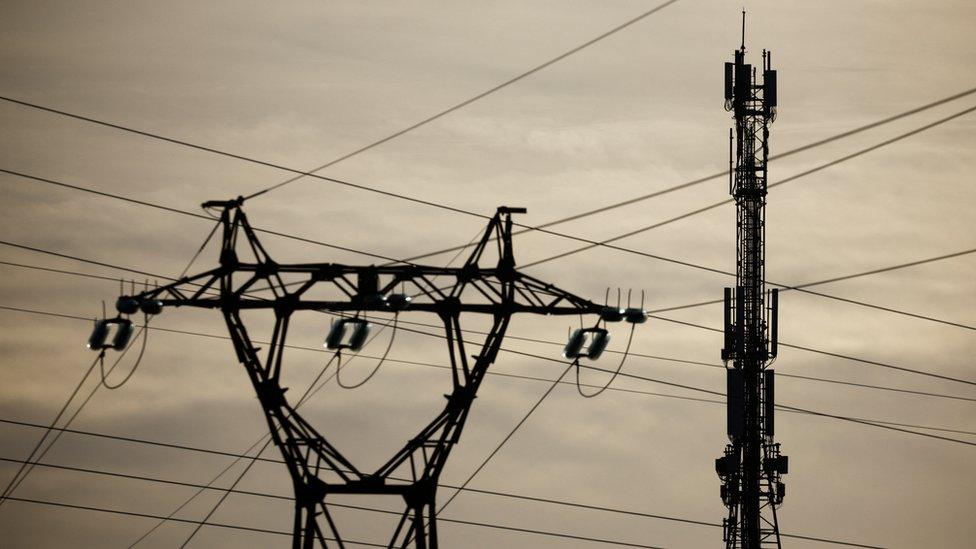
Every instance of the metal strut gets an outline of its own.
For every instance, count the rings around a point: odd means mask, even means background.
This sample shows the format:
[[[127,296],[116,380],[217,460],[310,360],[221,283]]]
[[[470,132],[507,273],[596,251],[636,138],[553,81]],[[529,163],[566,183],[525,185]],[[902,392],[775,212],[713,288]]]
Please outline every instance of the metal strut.
[[[643,322],[647,314],[611,310],[517,271],[512,246],[512,214],[524,213],[525,209],[500,207],[464,265],[456,268],[414,265],[356,266],[328,263],[276,264],[258,239],[237,199],[204,203],[204,209],[219,209],[222,237],[218,267],[133,296],[123,296],[120,303],[151,303],[166,307],[195,307],[221,310],[238,359],[255,389],[274,444],[279,449],[293,482],[295,507],[293,548],[344,547],[343,537],[326,503],[332,495],[346,494],[388,495],[402,499],[404,510],[390,539],[389,547],[437,549],[436,494],[440,475],[454,446],[458,443],[472,403],[490,365],[495,361],[512,316],[518,313],[549,315],[598,314],[603,321]],[[291,403],[281,382],[286,340],[293,315],[305,311],[349,313],[388,312],[399,314],[406,309],[438,315],[444,325],[452,372],[452,390],[442,411],[375,472],[364,472],[342,454],[295,409],[301,402]],[[491,314],[492,326],[476,354],[469,356],[461,325],[463,313]],[[243,317],[258,309],[273,312],[274,320],[269,346],[264,351],[254,346]],[[497,263],[488,267],[480,265],[493,239],[497,244]],[[434,277],[449,277],[453,282],[446,288],[433,284]],[[331,348],[354,347],[339,345],[343,333],[340,329]],[[394,292],[398,287],[409,290],[412,296]]]

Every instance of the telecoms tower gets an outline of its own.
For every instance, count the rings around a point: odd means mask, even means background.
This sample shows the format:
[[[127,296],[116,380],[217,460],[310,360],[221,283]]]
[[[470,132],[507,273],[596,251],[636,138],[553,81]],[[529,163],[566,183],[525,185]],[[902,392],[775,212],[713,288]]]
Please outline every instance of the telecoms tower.
[[[400,500],[403,510],[391,534],[388,548],[437,549],[436,495],[441,472],[459,438],[481,382],[497,355],[513,314],[598,316],[594,326],[575,331],[563,355],[574,360],[599,358],[609,339],[606,322],[642,323],[648,317],[642,309],[601,306],[517,271],[512,246],[512,215],[526,210],[500,206],[463,267],[453,268],[403,264],[380,266],[354,266],[329,263],[277,264],[258,239],[241,206],[243,199],[204,203],[204,210],[218,210],[222,237],[218,266],[164,286],[117,299],[118,317],[98,322],[88,346],[96,351],[124,349],[133,327],[127,316],[141,311],[152,316],[170,307],[193,307],[221,311],[238,359],[253,385],[274,443],[280,451],[294,484],[293,548],[346,547],[341,530],[327,502],[340,494],[386,496]],[[282,384],[286,339],[294,316],[310,311],[345,315],[331,325],[324,346],[333,350],[359,350],[371,329],[365,313],[432,313],[442,321],[452,370],[452,388],[442,411],[378,469],[365,471],[346,457],[304,418],[298,407],[302,400],[293,398]],[[479,314],[493,320],[482,344],[466,343],[460,318]],[[247,324],[262,312],[274,319],[265,351],[256,346]]]
[[[777,355],[777,289],[767,294],[764,279],[765,256],[764,245],[765,220],[764,211],[767,189],[768,127],[774,121],[777,102],[776,71],[771,69],[771,54],[763,50],[762,81],[758,81],[756,68],[745,62],[744,30],[746,17],[743,11],[743,40],[731,63],[725,63],[725,108],[734,114],[734,138],[730,129],[730,193],[734,198],[737,210],[737,279],[735,288],[726,288],[724,294],[724,347],[721,354],[727,368],[727,430],[729,441],[723,456],[716,460],[716,470],[722,481],[721,497],[728,509],[728,517],[723,520],[723,539],[729,549],[757,549],[765,547],[781,547],[776,511],[785,496],[785,487],[780,477],[788,472],[788,460],[774,441],[774,371],[768,368]]]

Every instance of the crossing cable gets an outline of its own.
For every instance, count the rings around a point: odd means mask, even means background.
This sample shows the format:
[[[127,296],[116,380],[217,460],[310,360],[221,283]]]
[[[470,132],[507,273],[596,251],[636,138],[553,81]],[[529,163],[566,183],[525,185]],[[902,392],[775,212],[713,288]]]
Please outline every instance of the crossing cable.
[[[217,510],[223,503],[228,495],[234,490],[257,461],[266,461],[261,456],[273,440],[270,433],[261,436],[246,450],[211,479],[206,486],[210,487],[215,483],[234,466],[243,459],[247,459],[248,463],[243,470],[232,483],[229,489],[219,489],[224,491],[217,503],[210,510],[204,519],[205,523]],[[320,370],[302,396],[298,400],[295,407],[296,410],[309,400],[314,394],[313,388],[325,374],[334,360],[338,358],[338,353],[330,353],[331,357]],[[171,518],[203,493],[205,489],[201,488],[173,510],[166,516]],[[127,547],[131,549],[148,537],[167,521],[163,518]],[[198,526],[184,542],[181,547],[185,547],[199,531]],[[323,380],[327,382],[338,375],[338,369]],[[368,340],[367,344],[375,339],[385,329],[384,325],[373,337]],[[358,351],[347,361],[350,362],[359,356]],[[217,338],[230,340],[230,336],[213,336]],[[260,445],[262,446],[251,456],[246,456]],[[281,464],[285,462],[278,460]]]
[[[872,384],[854,382],[828,378],[780,372],[778,376],[783,377],[862,388],[929,397],[972,402],[976,402],[976,398]],[[116,278],[112,277],[5,261],[0,260],[0,265],[2,265],[106,281],[117,282]],[[633,352],[630,356],[679,364],[685,364],[724,370],[725,366],[720,364]],[[0,305],[0,309],[26,313],[86,321],[91,320],[81,316],[4,305]],[[508,339],[563,347],[565,342],[511,335],[506,335]],[[211,338],[228,339],[228,336],[223,336],[165,328],[153,327],[153,329],[167,332]],[[398,322],[429,328],[439,328],[433,324],[402,320]],[[464,328],[461,332],[487,336],[486,332]],[[284,346],[290,348],[327,352],[323,349],[286,345]],[[387,359],[391,362],[418,364],[410,361]],[[608,349],[605,353],[616,354],[623,354],[619,351]],[[597,385],[582,384],[589,388],[600,388]],[[360,354],[365,358],[379,358]],[[656,313],[661,311],[654,310],[648,313]],[[497,375],[509,375],[492,372]]]
[[[438,517],[456,498],[484,468],[498,453],[502,448],[526,422],[529,418],[560,383],[567,374],[576,365],[571,361],[568,366],[563,371],[550,385],[544,393],[529,409],[510,431],[496,446],[471,474],[466,478],[460,486],[434,514]]]
[[[153,514],[112,509],[44,500],[15,497],[10,497],[12,501],[52,506],[80,510],[93,511],[133,517],[159,519],[164,517]],[[174,517],[170,519],[176,522],[201,526],[213,526],[257,533],[273,534],[291,537],[294,533],[282,531],[223,523],[199,521]],[[343,540],[344,543],[369,547],[387,548],[387,545],[360,541]],[[337,541],[332,538],[325,538],[330,541]]]
[[[297,174],[300,177],[311,177],[362,190],[486,219],[490,216],[394,193],[291,168],[284,166],[158,134],[121,125],[1,95],[0,100],[26,107],[162,141],[214,154]],[[728,171],[683,184],[664,191],[660,191],[551,222],[542,226],[534,227],[516,224],[524,229],[513,234],[534,230],[561,237],[584,241],[614,249],[619,247],[612,246],[546,230],[543,227],[566,222],[651,198],[675,190],[727,175]],[[974,93],[976,87],[951,96],[828,138],[808,144],[772,157],[780,158],[816,147],[899,119]],[[458,250],[458,246],[412,258],[417,259]],[[637,254],[635,250],[622,250]]]
[[[660,227],[673,222],[690,217],[732,202],[732,198],[727,200],[645,227],[601,241],[596,241],[547,230],[540,227],[533,227],[515,223],[524,230],[517,233],[533,230],[586,243],[583,247],[523,265],[526,268],[565,257],[601,246],[615,250],[733,277],[734,273],[618,246],[609,243]],[[769,185],[768,189],[789,182],[869,152],[926,130],[972,111],[975,107],[968,109],[893,138]],[[976,327],[855,300],[837,297],[808,290],[799,290],[809,294],[929,321],[976,331]],[[107,125],[111,127],[169,141],[174,140],[152,134],[41,106],[14,100],[0,96],[0,99],[10,100],[16,103],[98,124]],[[325,178],[331,181],[354,186],[358,188],[450,210],[456,212],[485,219],[489,216],[440,204],[377,190],[366,186]],[[107,193],[36,177],[9,170],[0,169],[0,171],[39,181],[114,198],[119,198],[135,203],[151,205],[145,202],[121,197]],[[262,230],[267,233],[353,252],[353,250],[303,238],[272,231]],[[914,113],[968,94],[975,90],[970,90],[907,112]],[[901,114],[839,135],[845,136],[897,119],[908,114]],[[463,246],[401,260],[406,263],[443,252],[464,249]],[[210,219],[205,216],[167,207],[160,208],[168,211],[189,214],[199,218]],[[271,167],[301,173],[305,173],[289,168],[275,165]],[[394,259],[365,253],[391,262],[402,262]],[[791,286],[768,281],[769,284],[786,288]],[[195,146],[213,152],[220,152],[205,147]],[[249,159],[231,154],[234,158]],[[811,144],[807,148],[815,146]]]
[[[770,156],[769,161],[780,159],[834,142],[853,135],[872,129],[976,93],[976,88],[972,88],[949,96],[859,127]],[[513,236],[520,235],[534,230],[553,226],[580,219],[651,199],[713,180],[728,176],[730,171],[726,170],[663,189],[569,216],[544,223],[531,228],[522,229],[512,232]],[[465,245],[452,247],[412,257],[404,261],[413,261],[427,258],[465,248]]]
[[[732,202],[731,199],[692,212],[600,242],[531,227],[521,231],[538,230],[544,233],[589,243],[589,245],[523,265],[524,269],[600,246],[649,258],[727,276],[736,276],[730,271],[708,267],[698,264],[609,244],[614,241],[659,227],[674,221]],[[179,213],[211,221],[210,217],[180,209],[155,204],[144,201],[66,183],[17,171],[0,168],[0,172],[39,182],[155,208],[174,213]],[[767,280],[767,284],[794,289],[812,295],[842,302],[947,325],[976,331],[976,326],[973,326],[852,299],[834,296]],[[404,263],[410,264],[417,259],[439,254],[439,252],[399,260],[307,238],[269,230],[256,228],[260,232],[273,235],[386,260],[387,264]],[[789,182],[844,160],[838,159],[770,185],[772,187]],[[873,146],[873,149],[908,136],[910,132],[892,140]],[[444,251],[462,251],[467,245],[461,245]],[[912,131],[916,133],[953,117]],[[869,150],[865,149],[844,158],[852,158]],[[488,218],[473,212],[463,212],[473,216]]]
[[[877,366],[894,369],[908,373],[912,373],[976,386],[976,382],[944,376],[924,371],[856,357],[845,355],[808,347],[803,347],[785,343],[779,343],[785,346],[814,353]],[[35,247],[18,244],[0,240],[0,244],[35,252],[73,260],[127,272],[164,279],[173,280],[173,279],[144,271],[120,266],[67,254],[47,250]],[[722,331],[716,329],[688,323],[683,324],[710,331]],[[683,322],[663,317],[655,317],[670,322],[681,323]]]
[[[823,417],[875,427],[950,442],[954,442],[966,445],[976,446],[976,443],[969,442],[963,440],[920,432],[868,420],[819,412],[793,406],[779,405],[776,406]],[[717,396],[725,396],[723,393],[689,385],[666,381],[628,373],[622,371],[619,376],[633,379],[637,379],[673,387],[685,389]],[[501,347],[500,350],[514,354],[562,364],[568,364],[564,361],[541,355]],[[443,338],[444,336],[407,328],[400,328],[404,330],[437,338]],[[593,366],[584,366],[590,369],[611,374],[613,371]],[[671,321],[697,327],[701,326],[665,318],[658,317],[662,320]],[[709,330],[716,330],[711,328],[702,327]],[[796,346],[799,350],[805,348]]]
[[[197,149],[301,175],[315,178],[358,189],[483,219],[490,219],[490,216],[448,205],[392,192],[299,170],[292,168],[166,137],[151,133],[7,97],[0,96],[1,100],[52,113]],[[548,262],[601,246],[605,248],[728,276],[735,276],[730,272],[615,245],[612,242],[654,229],[676,221],[690,217],[733,202],[729,199],[661,222],[601,241],[597,241],[541,228],[515,223],[518,227],[585,243],[583,247],[530,263],[521,266],[525,268]],[[975,106],[908,132],[769,185],[770,188],[787,183],[864,154],[929,129],[976,110]],[[942,321],[941,323],[976,330],[976,327]],[[881,309],[868,303],[846,300],[850,303]],[[797,290],[823,297],[833,297],[806,290]],[[909,315],[939,322],[929,317]],[[783,284],[767,282],[772,285],[789,287]],[[416,258],[409,258],[403,262],[410,262]],[[387,258],[383,258],[392,261],[400,261]],[[893,308],[887,311],[896,312]]]
[[[621,541],[527,528],[500,525],[496,524],[455,519],[443,519],[444,522],[484,527],[513,532],[531,534],[598,543],[609,545],[645,549],[664,549],[659,546],[655,546]],[[34,499],[20,498],[10,498],[16,501],[84,510],[95,511],[146,518],[163,518],[158,515],[110,509]],[[293,533],[282,531],[186,519],[173,518],[174,521],[201,526],[215,526],[261,533],[275,534],[292,537]],[[359,541],[355,541],[343,539],[344,544],[358,545],[372,547],[388,548],[388,545]],[[392,514],[395,512],[349,505],[341,505],[348,508]],[[874,546],[851,545],[855,547],[867,547],[874,549]],[[338,541],[333,538],[325,537],[326,541]]]
[[[318,172],[394,139],[423,126],[496,92],[540,71],[642,20],[676,2],[678,0],[669,0],[625,22],[594,38],[500,84],[437,113],[394,133],[319,166],[309,171],[245,196],[245,200],[257,197],[287,185],[310,174]]]
[[[812,348],[794,344],[779,342],[780,346],[816,353],[852,361],[891,369],[935,378],[947,381],[951,381],[976,386],[976,382],[968,380],[934,373],[921,370],[913,369],[851,356]],[[709,331],[722,333],[724,330],[719,329],[666,317],[658,315],[649,315],[649,318],[653,318],[667,322],[688,326]]]
[[[33,459],[67,410],[73,400],[96,367],[104,356],[104,349],[95,359],[85,372],[80,380],[52,421],[46,428],[42,436],[37,442],[31,451],[27,459],[29,461]],[[0,495],[0,504],[1,506],[11,492],[18,479],[27,467],[27,463],[23,463],[17,470]]]
[[[933,257],[870,270],[852,274],[839,276],[782,288],[781,292],[805,288],[879,274],[963,256],[976,252],[976,248],[969,249]],[[666,307],[648,311],[650,313],[659,313],[698,307],[720,303],[725,300],[718,299],[682,305]]]
[[[172,207],[98,190],[8,169],[0,168],[0,173],[4,173],[36,182],[44,183],[68,189],[74,190],[112,199],[196,218],[207,221],[214,221],[211,217],[195,212]],[[251,227],[257,232],[271,235],[328,248],[398,263],[410,263],[407,262],[377,254],[357,250],[321,241],[258,227]]]
[[[94,369],[93,365],[86,373],[64,404],[55,419],[35,446],[28,459],[42,460],[59,440],[64,430],[58,430],[55,426],[75,398]],[[0,500],[1,507],[27,478],[33,470],[33,466],[28,465],[19,469],[5,489]],[[85,408],[103,384],[99,383],[94,385],[89,393],[65,422],[63,428],[69,427]],[[113,372],[127,353],[132,348],[131,344],[124,348],[107,372],[103,372],[102,379]],[[94,364],[100,364],[104,357],[104,350],[97,355]],[[40,448],[51,432],[56,432],[44,448]],[[143,326],[139,331],[147,329]]]
[[[864,387],[875,388],[931,396],[938,396],[951,399],[972,402],[976,400],[971,398],[882,387],[782,373],[778,376],[790,377]],[[628,393],[725,405],[725,400],[712,400],[665,393],[661,393],[609,386],[606,390]],[[910,428],[964,434],[976,436],[976,431],[902,423],[876,419],[856,418],[863,421]],[[88,320],[79,316],[0,305],[0,310],[4,310],[77,320]],[[164,332],[212,339],[229,340],[228,336],[165,328],[154,326],[150,329]],[[551,383],[554,379],[500,372],[488,371],[488,375],[540,382]],[[388,362],[448,370],[450,366],[425,362],[386,358]],[[285,348],[322,353],[330,352],[320,348],[285,344]],[[381,357],[357,353],[357,357],[381,361]],[[310,397],[317,393],[332,376],[331,376],[310,393]],[[262,440],[258,440],[243,453],[248,455]],[[583,383],[586,388],[600,389],[605,386]],[[560,343],[538,340],[533,341],[562,346]],[[607,371],[582,364],[582,368]],[[681,361],[707,366],[713,366],[706,363],[698,363],[691,361]],[[434,329],[439,326],[413,323]],[[415,333],[431,336],[436,334],[417,331]],[[575,385],[575,383],[567,381],[558,381],[562,384]],[[714,367],[725,370],[724,366],[718,365]],[[631,353],[634,357],[647,356]],[[254,342],[267,345],[263,340]],[[621,352],[608,350],[608,354]]]
[[[871,303],[845,298],[805,289],[812,286],[845,279],[845,277],[836,277],[830,280],[793,286],[770,281],[766,283],[788,290],[797,290],[807,294],[914,318],[976,331],[976,326],[969,325]],[[100,191],[11,170],[0,168],[0,172],[39,182],[45,183],[115,199],[209,220],[207,216]],[[390,261],[390,264],[399,262],[411,264],[415,260],[425,256],[418,256],[401,261],[371,253],[269,230],[256,228],[260,232],[324,246],[331,248]],[[736,276],[732,272],[707,267],[692,263],[675,260],[671,258],[620,248],[647,257],[729,276]],[[523,267],[529,267],[553,260],[594,247],[590,246],[561,254],[527,264]],[[720,301],[710,301],[662,309],[655,312],[661,312],[699,306]],[[902,268],[897,266],[849,276],[851,278]],[[460,246],[451,250],[463,250],[465,246]],[[971,253],[972,250],[955,254]],[[903,265],[910,266],[918,263]],[[954,257],[950,255],[943,258]]]
[[[142,332],[143,338],[138,357],[131,371],[118,383],[109,385],[107,378],[117,367],[132,347],[131,342],[123,349],[107,372],[104,366],[105,350],[101,350],[96,358],[95,363],[99,364],[100,384],[95,385],[87,396],[75,410],[65,423],[64,427],[70,426],[91,400],[100,387],[104,387],[109,390],[114,390],[123,386],[135,373],[142,361],[146,347],[149,331],[149,315],[145,315],[143,324],[135,334],[136,339]],[[11,480],[0,497],[0,507],[6,501],[5,497],[10,495],[23,483],[33,470],[33,466],[28,466],[25,470],[22,466]],[[58,432],[44,449],[39,449],[51,431],[47,430],[29,455],[28,460],[33,459],[36,454],[37,460],[42,459],[55,445],[63,432]],[[69,397],[52,423],[52,427],[59,421],[94,369],[94,364],[87,372]],[[216,224],[214,228],[206,238],[200,248],[192,257],[183,272],[187,271],[214,234],[217,227]]]
[[[862,149],[817,166],[768,185],[768,189],[776,187],[796,180],[902,140],[970,113],[976,110],[976,105],[948,116]],[[525,268],[549,262],[601,246],[614,250],[641,255],[643,254],[635,250],[609,245],[610,243],[666,225],[710,210],[728,204],[734,203],[734,199],[726,199],[666,220],[600,241],[592,241],[586,246],[522,265]],[[727,275],[731,273],[697,265],[682,263],[687,266]],[[767,281],[767,283],[783,287],[789,286]],[[562,234],[553,233],[543,230],[546,234]],[[569,236],[578,240],[585,240]]]
[[[484,490],[467,488],[466,491],[488,495],[499,496],[514,499],[610,513],[636,517],[663,520],[699,526],[722,527],[722,524],[678,517],[654,514],[603,506],[585,504],[574,502]],[[217,489],[210,486],[141,475],[137,475],[105,470],[46,463],[34,463],[40,467],[147,482],[186,487],[208,489]],[[842,546],[872,549],[883,549],[878,546],[796,534],[780,534],[784,537],[833,544]],[[234,489],[233,494],[288,501],[293,501],[293,497],[265,492]],[[337,507],[391,514],[400,514],[393,511],[336,503],[331,503]],[[480,526],[490,526],[486,524],[447,518],[439,519],[440,521]],[[0,461],[23,464],[23,460],[0,457]]]

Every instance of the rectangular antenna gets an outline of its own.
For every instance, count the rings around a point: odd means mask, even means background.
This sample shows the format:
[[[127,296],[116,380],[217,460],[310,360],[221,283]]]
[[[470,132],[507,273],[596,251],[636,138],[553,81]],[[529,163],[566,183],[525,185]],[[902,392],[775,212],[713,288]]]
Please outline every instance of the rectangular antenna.
[[[727,370],[727,433],[730,439],[740,439],[744,433],[743,402],[743,395],[744,391],[743,382],[743,374],[741,370],[732,368]]]
[[[733,92],[733,84],[734,64],[726,61],[725,66],[725,79],[724,83],[725,97],[726,100],[731,100]]]
[[[721,352],[721,357],[723,361],[728,360],[731,355],[733,344],[732,308],[732,289],[727,286],[724,290],[724,346]]]
[[[777,356],[778,346],[778,298],[779,290],[774,288],[771,292],[770,323],[770,335],[769,354],[770,358],[774,358]]]
[[[745,297],[746,290],[744,286],[737,286],[735,294],[736,324],[735,329],[735,351],[744,350],[746,345],[744,328],[745,326],[745,309],[747,305]]]
[[[763,80],[764,105],[768,108],[777,106],[777,85],[776,70],[769,69],[769,70],[764,71]]]
[[[763,372],[764,379],[763,380],[764,385],[763,390],[764,393],[763,398],[764,427],[765,435],[770,437],[774,436],[774,421],[775,403],[774,396],[775,392],[774,387],[774,370],[768,369]]]

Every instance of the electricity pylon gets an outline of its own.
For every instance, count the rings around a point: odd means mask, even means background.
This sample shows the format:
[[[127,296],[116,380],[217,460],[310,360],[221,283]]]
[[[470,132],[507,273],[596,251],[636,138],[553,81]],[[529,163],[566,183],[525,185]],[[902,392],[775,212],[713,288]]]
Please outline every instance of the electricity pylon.
[[[780,476],[788,472],[788,458],[780,454],[780,445],[774,442],[774,371],[768,367],[777,355],[777,289],[768,295],[765,286],[765,213],[769,125],[775,119],[776,95],[776,71],[771,69],[771,54],[763,51],[762,83],[757,82],[755,69],[745,62],[744,30],[745,16],[743,12],[743,43],[734,54],[734,63],[725,63],[725,91],[726,109],[732,111],[735,119],[735,139],[730,129],[730,193],[734,198],[737,210],[737,279],[735,289],[725,288],[723,360],[727,369],[727,430],[729,441],[723,456],[716,460],[716,470],[722,480],[721,497],[728,509],[728,517],[723,520],[723,539],[729,549],[758,549],[764,547],[781,547],[776,511],[785,496],[785,487]],[[733,141],[735,145],[734,166],[732,156]]]
[[[283,457],[293,483],[295,511],[293,530],[293,548],[344,547],[343,537],[326,503],[330,496],[340,494],[384,495],[401,498],[405,506],[388,547],[438,548],[435,500],[439,478],[453,447],[457,444],[473,401],[489,366],[494,362],[513,314],[522,313],[546,315],[600,315],[594,327],[576,331],[576,344],[587,338],[589,345],[566,350],[570,358],[597,357],[608,339],[605,323],[622,320],[640,324],[646,317],[644,311],[601,306],[517,271],[512,248],[512,213],[524,213],[525,209],[499,207],[464,266],[455,268],[403,264],[384,266],[352,266],[329,263],[280,264],[271,259],[243,212],[241,199],[204,203],[204,209],[219,209],[222,234],[219,267],[131,296],[121,296],[117,303],[119,318],[102,321],[93,337],[93,349],[101,349],[111,327],[120,326],[123,332],[131,326],[124,316],[140,310],[153,315],[168,307],[197,307],[222,311],[237,356],[254,386],[274,443]],[[293,314],[304,311],[323,311],[347,315],[333,324],[325,343],[330,349],[359,349],[369,333],[365,312],[409,312],[435,313],[443,323],[452,367],[453,388],[442,411],[375,472],[364,472],[348,459],[298,413],[281,384],[285,344]],[[478,353],[469,357],[460,321],[463,312],[490,315],[493,322]],[[241,314],[261,310],[273,312],[274,322],[267,350],[261,355],[246,327]],[[487,249],[497,247],[497,264],[487,268],[480,264]],[[444,288],[434,284],[435,277],[451,280]]]

